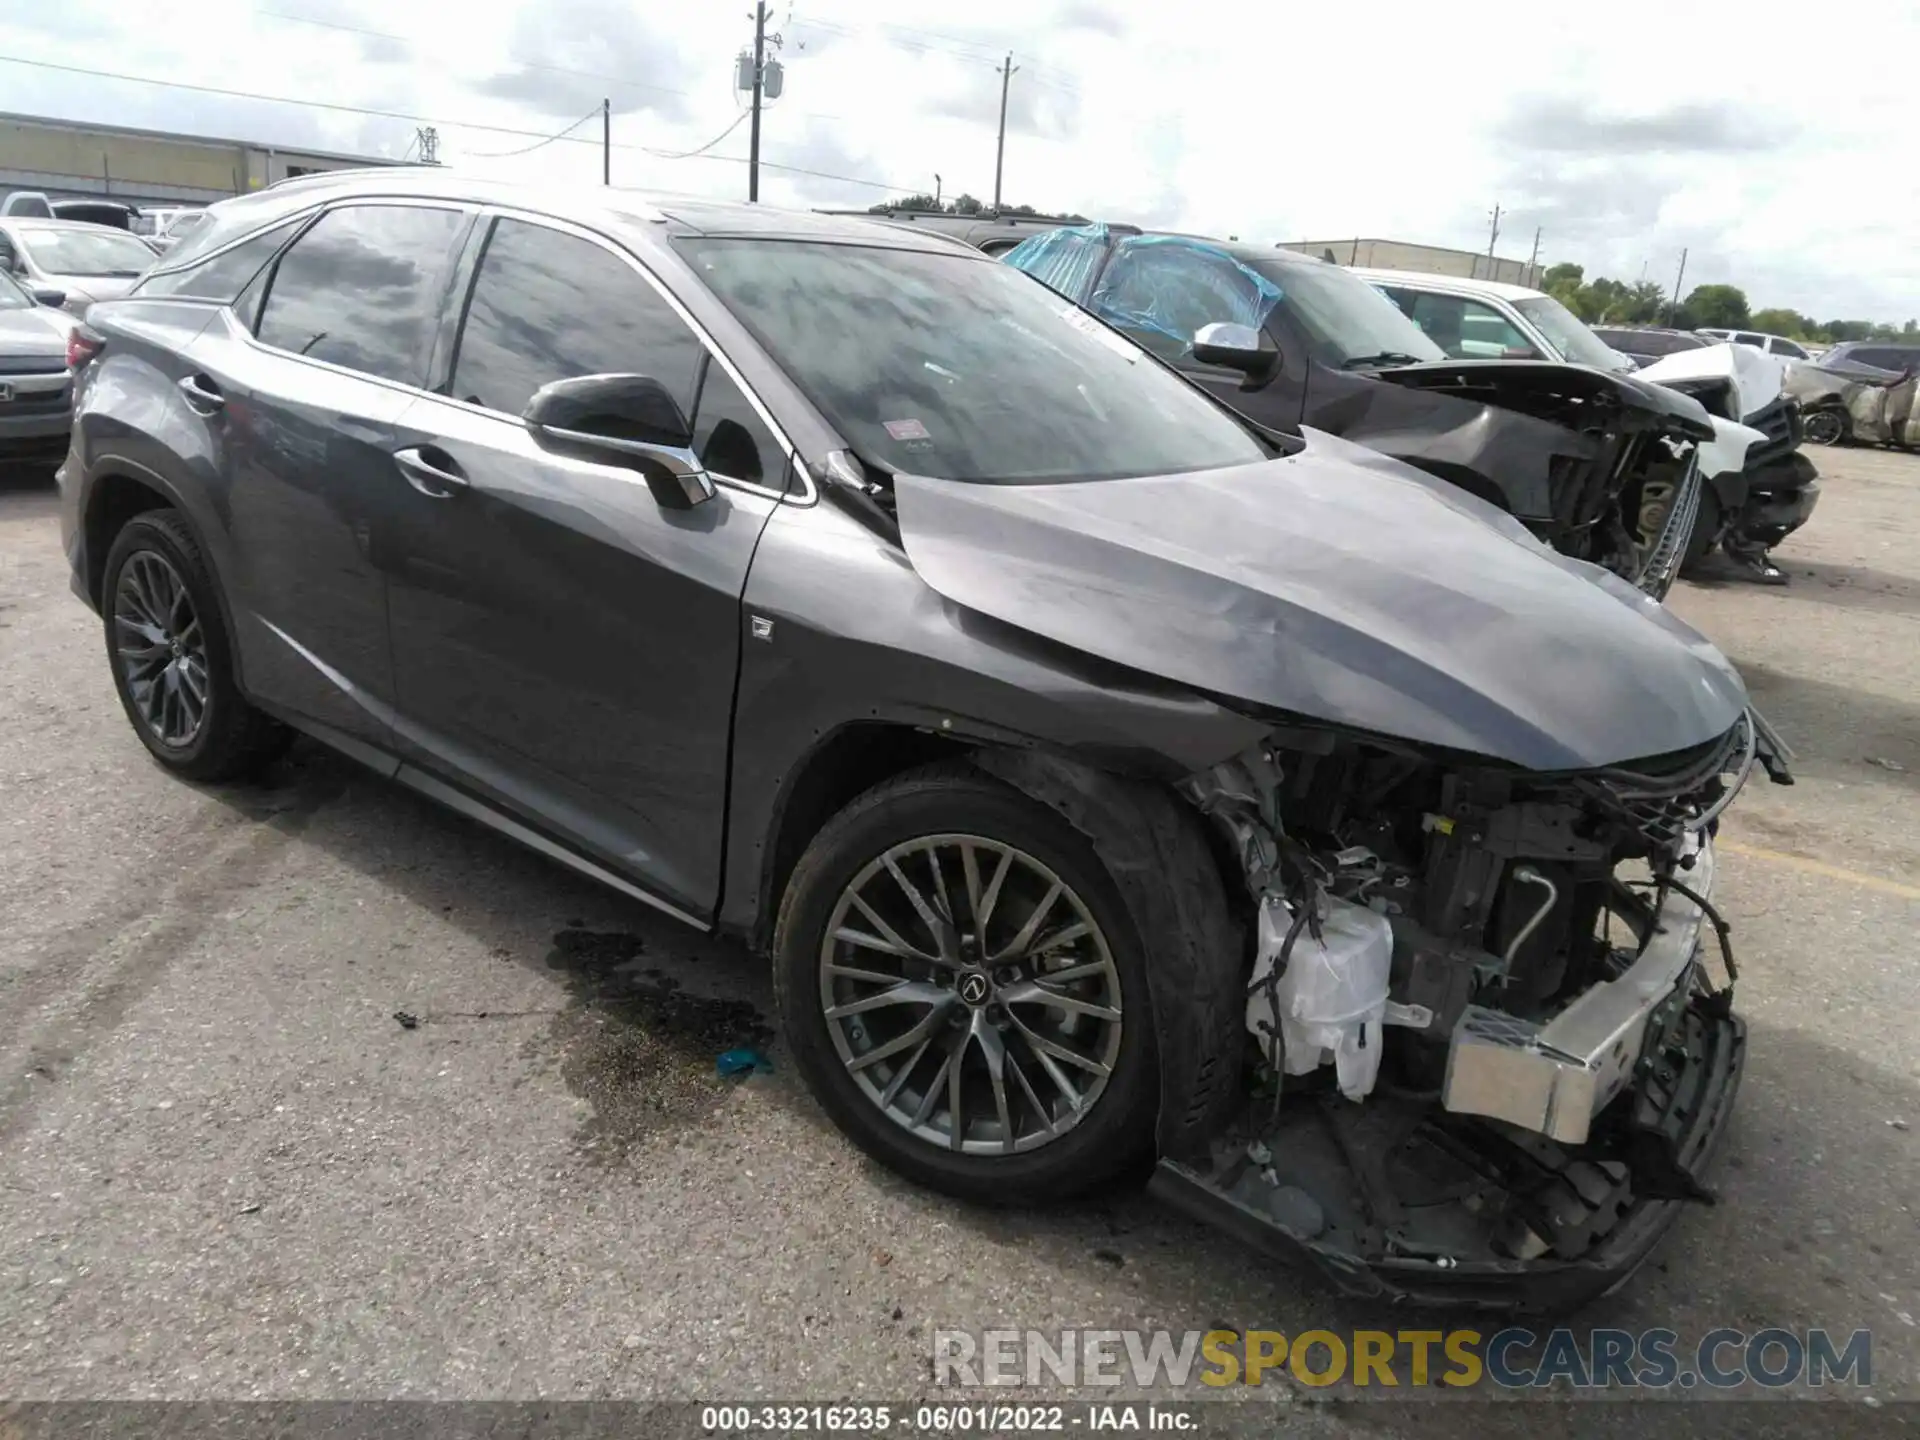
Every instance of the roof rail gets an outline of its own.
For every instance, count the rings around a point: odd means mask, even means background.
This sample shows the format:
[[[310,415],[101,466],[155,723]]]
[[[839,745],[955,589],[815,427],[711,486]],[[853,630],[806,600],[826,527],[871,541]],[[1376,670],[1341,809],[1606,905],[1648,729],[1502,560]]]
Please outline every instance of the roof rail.
[[[402,170],[425,169],[441,170],[446,167],[421,163],[398,162],[388,165],[352,166],[313,171],[302,175],[285,177],[266,186],[264,190],[275,190],[312,183]]]

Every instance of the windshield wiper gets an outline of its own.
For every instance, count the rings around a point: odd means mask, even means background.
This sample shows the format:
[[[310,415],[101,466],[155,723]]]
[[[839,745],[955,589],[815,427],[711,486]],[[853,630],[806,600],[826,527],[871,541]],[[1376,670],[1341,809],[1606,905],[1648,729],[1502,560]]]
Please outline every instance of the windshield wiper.
[[[1342,362],[1341,369],[1346,370],[1370,367],[1421,363],[1422,358],[1405,352],[1383,351],[1375,354],[1351,357]]]

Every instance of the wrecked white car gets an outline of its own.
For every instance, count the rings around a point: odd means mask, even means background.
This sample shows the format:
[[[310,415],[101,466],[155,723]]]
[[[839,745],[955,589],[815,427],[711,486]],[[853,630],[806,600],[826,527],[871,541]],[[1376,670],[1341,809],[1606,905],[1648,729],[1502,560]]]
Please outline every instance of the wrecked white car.
[[[1700,446],[1701,494],[1686,561],[1697,566],[1716,546],[1738,570],[1763,583],[1784,584],[1787,578],[1766,553],[1807,522],[1818,502],[1821,486],[1816,468],[1800,450],[1803,435],[1802,404],[1787,387],[1787,363],[1746,345],[1720,344],[1671,354],[1640,369],[1636,376],[1694,396],[1708,412],[1715,425],[1715,438]]]

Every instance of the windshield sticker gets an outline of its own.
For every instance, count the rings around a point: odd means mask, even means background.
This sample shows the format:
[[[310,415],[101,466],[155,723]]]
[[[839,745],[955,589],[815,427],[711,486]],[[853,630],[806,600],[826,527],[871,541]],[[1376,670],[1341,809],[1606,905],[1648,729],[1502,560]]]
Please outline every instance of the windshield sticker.
[[[1131,363],[1139,359],[1139,351],[1133,343],[1115,332],[1077,307],[1060,311],[1062,317],[1074,328],[1105,346]]]
[[[884,428],[891,437],[898,441],[925,441],[931,439],[930,433],[922,422],[917,418],[883,421]]]

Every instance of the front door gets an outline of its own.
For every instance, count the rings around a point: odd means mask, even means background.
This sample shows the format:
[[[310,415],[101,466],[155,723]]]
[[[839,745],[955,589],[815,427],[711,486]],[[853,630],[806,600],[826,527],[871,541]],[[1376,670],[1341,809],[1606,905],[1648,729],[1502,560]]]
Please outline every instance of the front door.
[[[354,204],[327,212],[299,237],[242,301],[219,315],[187,352],[191,371],[180,380],[181,403],[208,417],[214,448],[205,461],[217,471],[231,538],[231,573],[226,576],[246,685],[257,697],[344,737],[387,748],[394,687],[379,544],[390,510],[407,487],[391,473],[392,427],[423,384],[444,301],[443,290],[471,212],[428,204]]]
[[[740,601],[754,547],[786,481],[788,456],[727,374],[634,261],[597,239],[515,218],[498,218],[480,256],[446,398],[419,399],[400,419],[393,444],[409,474],[407,511],[389,575],[401,745],[413,758],[629,875],[678,908],[704,916],[717,900],[732,702],[743,626]],[[665,384],[695,423],[696,444],[718,482],[714,498],[689,510],[662,509],[636,471],[543,450],[518,417],[534,390],[557,379],[605,373],[645,373]]]

